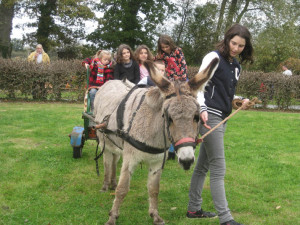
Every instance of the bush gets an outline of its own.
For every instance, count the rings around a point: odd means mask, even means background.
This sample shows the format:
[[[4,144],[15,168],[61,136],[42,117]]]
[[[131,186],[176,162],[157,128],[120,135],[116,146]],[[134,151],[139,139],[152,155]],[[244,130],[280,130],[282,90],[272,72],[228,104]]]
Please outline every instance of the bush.
[[[298,99],[300,96],[299,86],[300,84],[300,76],[286,76],[281,73],[273,72],[272,73],[254,72],[244,71],[240,78],[236,92],[245,97],[250,98],[254,97],[258,97],[262,100],[264,108],[273,99],[277,105],[279,109],[288,109],[292,102],[292,99]]]
[[[53,61],[48,65],[37,65],[33,63],[29,63],[25,60],[17,59],[4,59],[0,58],[0,90],[5,92],[8,98],[14,98],[17,91],[21,93],[22,97],[28,98],[35,90],[37,83],[42,83],[42,89],[46,89],[47,98],[51,100],[61,100],[63,92],[67,90],[76,95],[75,99],[67,96],[67,100],[76,100],[82,101],[84,96],[86,83],[86,70],[81,64],[81,60],[57,60]],[[287,109],[292,103],[292,99],[300,99],[300,76],[285,76],[277,72],[270,73],[243,71],[238,84],[236,93],[248,98],[259,97],[262,101],[264,107],[271,101],[275,101],[279,109]],[[190,67],[188,69],[188,78],[190,79],[198,72],[199,67]],[[44,93],[37,93],[37,98],[45,98]]]
[[[84,67],[82,67],[80,60],[68,60],[70,61],[62,60],[52,61],[49,65],[47,64],[38,65],[33,63],[29,63],[25,60],[15,59],[4,59],[0,58],[0,89],[6,92],[10,98],[15,97],[15,92],[20,91],[26,98],[35,91],[37,84],[42,84],[41,88],[45,90],[50,99],[61,100],[61,91],[65,88],[67,84],[73,88],[75,92],[78,92],[78,97],[83,92],[86,75],[86,71]],[[40,97],[46,97],[42,95],[37,95]]]

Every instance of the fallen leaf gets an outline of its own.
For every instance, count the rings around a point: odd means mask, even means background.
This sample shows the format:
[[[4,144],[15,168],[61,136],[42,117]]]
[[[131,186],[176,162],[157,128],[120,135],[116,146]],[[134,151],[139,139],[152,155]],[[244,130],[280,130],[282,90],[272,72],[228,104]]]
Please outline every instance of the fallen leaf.
[[[277,206],[276,209],[277,210],[281,208],[281,206]]]

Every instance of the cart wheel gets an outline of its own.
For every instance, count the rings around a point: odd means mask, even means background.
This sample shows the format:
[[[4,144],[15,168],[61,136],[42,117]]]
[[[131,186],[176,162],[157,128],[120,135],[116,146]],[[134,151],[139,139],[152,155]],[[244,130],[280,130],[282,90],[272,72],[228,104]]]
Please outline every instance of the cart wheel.
[[[82,150],[85,142],[85,138],[83,137],[82,136],[81,145],[78,147],[73,147],[73,158],[81,158],[82,156]]]
[[[83,146],[79,146],[81,147],[73,147],[73,158],[81,158],[82,156],[82,150]]]

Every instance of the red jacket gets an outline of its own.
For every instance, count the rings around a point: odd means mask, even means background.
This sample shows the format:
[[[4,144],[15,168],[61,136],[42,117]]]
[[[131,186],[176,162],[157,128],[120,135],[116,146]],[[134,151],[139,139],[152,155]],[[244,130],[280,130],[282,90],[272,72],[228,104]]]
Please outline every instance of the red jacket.
[[[86,64],[90,65],[90,68],[93,68],[90,70],[89,83],[89,87],[96,86],[101,86],[106,82],[109,80],[113,80],[114,79],[113,72],[113,68],[109,67],[110,68],[105,67],[104,70],[104,77],[103,82],[99,83],[96,83],[98,70],[98,67],[96,62],[94,62],[94,65],[91,65],[93,61],[93,59],[91,58],[86,58],[82,63],[83,67]]]

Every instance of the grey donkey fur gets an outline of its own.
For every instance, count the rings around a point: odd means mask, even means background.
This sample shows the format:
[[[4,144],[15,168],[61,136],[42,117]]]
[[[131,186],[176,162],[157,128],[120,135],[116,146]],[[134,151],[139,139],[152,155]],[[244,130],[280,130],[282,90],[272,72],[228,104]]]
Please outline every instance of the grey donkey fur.
[[[175,143],[184,138],[194,138],[198,136],[199,116],[199,105],[196,99],[197,91],[202,90],[211,77],[218,63],[217,57],[205,70],[199,73],[187,82],[171,82],[156,70],[154,66],[150,64],[150,74],[153,81],[157,86],[149,88],[139,88],[134,91],[126,103],[123,121],[124,123],[124,130],[127,130],[134,112],[136,112],[129,135],[137,140],[145,143],[150,146],[162,149],[165,147],[163,133],[166,128],[163,116],[164,110],[167,109],[170,120],[169,132]],[[164,157],[164,153],[154,154],[147,153],[137,149],[114,134],[106,134],[110,137],[108,138],[98,130],[97,135],[99,139],[101,149],[104,138],[106,147],[103,154],[104,170],[104,178],[102,191],[116,188],[115,197],[106,225],[114,225],[119,215],[119,209],[122,202],[129,190],[131,177],[137,165],[142,162],[146,164],[149,168],[148,177],[149,214],[153,219],[153,223],[157,225],[165,224],[163,219],[159,216],[158,209],[158,201],[159,187]],[[129,91],[135,85],[127,81],[114,80],[106,83],[100,88],[96,95],[94,104],[95,104],[94,114],[96,122],[101,123],[106,116],[111,115],[106,129],[115,131],[117,128],[117,109],[119,104]],[[178,148],[177,155],[179,164],[185,169],[189,169],[194,160],[194,149],[191,145]],[[117,185],[116,178],[116,167],[121,154],[123,157],[123,161],[119,181]],[[136,111],[141,98],[145,93],[145,98],[138,111]],[[171,144],[167,136],[167,147]],[[171,95],[175,93],[174,97],[168,98],[165,97]]]

